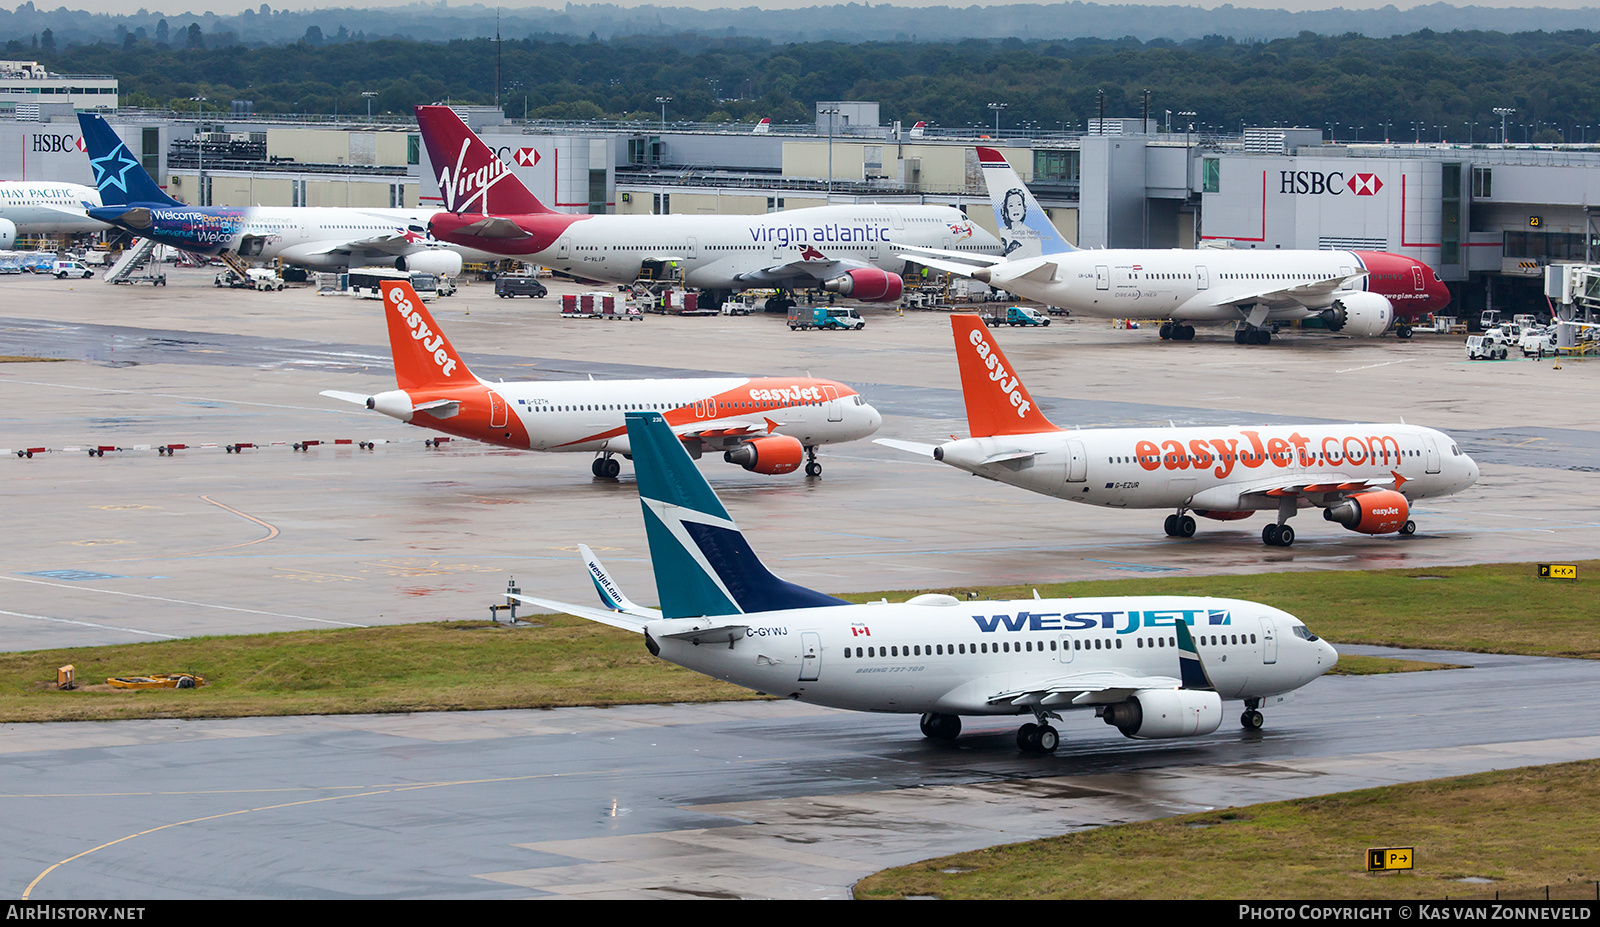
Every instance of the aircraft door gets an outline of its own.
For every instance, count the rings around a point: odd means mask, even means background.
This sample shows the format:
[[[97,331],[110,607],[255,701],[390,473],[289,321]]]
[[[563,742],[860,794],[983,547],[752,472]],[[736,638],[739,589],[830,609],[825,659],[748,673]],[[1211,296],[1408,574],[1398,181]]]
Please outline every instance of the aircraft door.
[[[1067,443],[1069,457],[1066,475],[1066,482],[1084,482],[1087,478],[1087,459],[1085,446],[1081,440],[1071,439]]]
[[[1276,626],[1274,620],[1268,616],[1261,617],[1263,652],[1263,663],[1269,665],[1277,663],[1278,648],[1276,636]]]
[[[563,239],[559,244],[557,255],[557,259],[564,261],[569,259],[569,243]]]
[[[692,236],[687,238],[686,247],[686,254],[689,260],[693,260],[698,259],[699,255],[698,246],[698,239]]]
[[[1412,271],[1414,290],[1419,293],[1424,292],[1426,287],[1422,268],[1418,266],[1413,266]]]
[[[1096,285],[1096,289],[1102,291],[1109,290],[1110,284],[1110,274],[1108,265],[1097,265],[1095,269]]]
[[[491,428],[504,428],[507,422],[508,410],[508,405],[503,397],[491,389],[488,393],[491,407],[489,424]]]
[[[1059,636],[1059,662],[1066,664],[1072,663],[1074,655],[1073,650],[1073,640],[1071,636],[1063,634]]]
[[[823,386],[827,416],[827,421],[832,422],[843,422],[843,407],[835,388],[830,386]]]
[[[820,665],[820,635],[815,632],[801,632],[802,649],[801,660],[801,667],[798,681],[815,681],[819,679]]]
[[[1196,266],[1195,270],[1196,290],[1205,290],[1209,288],[1209,279],[1208,268],[1205,266]]]
[[[1361,281],[1348,281],[1340,285],[1339,290],[1348,290],[1360,288],[1367,288],[1365,284],[1365,279]],[[1339,270],[1340,276],[1347,277],[1355,273],[1355,268],[1348,266],[1340,266]]]
[[[1425,452],[1425,471],[1429,474],[1437,474],[1441,472],[1441,457],[1432,435],[1424,434],[1423,441]]]

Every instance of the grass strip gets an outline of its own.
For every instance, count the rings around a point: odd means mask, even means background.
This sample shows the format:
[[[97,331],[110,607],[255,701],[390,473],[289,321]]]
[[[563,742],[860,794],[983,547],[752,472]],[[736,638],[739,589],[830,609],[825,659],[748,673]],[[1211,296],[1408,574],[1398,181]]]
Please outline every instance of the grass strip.
[[[638,636],[575,618],[551,616],[534,627],[512,628],[474,621],[202,638],[0,655],[0,722],[468,710],[710,701],[761,697],[650,657]],[[1466,651],[1592,657],[1600,652],[1600,627],[1585,606],[1582,582],[1539,580],[1532,564],[1417,570],[1140,578],[1037,587],[1044,596],[1203,594],[1261,600],[1296,614],[1330,641]],[[209,684],[199,690],[110,691],[105,677],[181,671],[199,673]],[[1345,656],[1340,672],[1369,673],[1441,668],[1439,664]],[[73,663],[82,689],[66,693],[53,689],[56,667]],[[979,589],[983,598],[1030,597],[1034,586]],[[847,595],[852,601],[903,600],[913,593]],[[1579,576],[1586,576],[1600,564],[1579,563]],[[939,590],[964,598],[968,590]]]
[[[1596,900],[1595,876],[1600,872],[1600,760],[1502,771],[1209,812],[1090,830],[1053,838],[953,855],[884,871],[862,880],[855,888],[856,898],[1025,899],[1494,899],[1543,900],[1546,885],[1553,899]],[[1367,848],[1415,847],[1415,868],[1409,872],[1365,873]]]

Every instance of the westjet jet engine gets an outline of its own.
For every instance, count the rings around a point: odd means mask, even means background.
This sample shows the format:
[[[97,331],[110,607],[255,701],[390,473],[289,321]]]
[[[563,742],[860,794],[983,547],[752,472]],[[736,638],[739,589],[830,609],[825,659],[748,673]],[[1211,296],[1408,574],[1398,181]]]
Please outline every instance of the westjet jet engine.
[[[460,274],[463,264],[461,255],[456,251],[444,249],[434,249],[400,256],[395,260],[395,268],[402,271],[440,274],[455,276]]]
[[[1324,519],[1336,522],[1353,531],[1375,535],[1402,531],[1408,522],[1409,514],[1408,501],[1404,495],[1393,490],[1374,490],[1353,495],[1331,505],[1324,509]]]
[[[1330,331],[1339,332],[1349,328],[1351,334],[1364,337],[1377,337],[1387,330],[1394,318],[1393,304],[1385,297],[1375,293],[1361,291],[1342,295],[1331,307],[1320,314]]]
[[[1218,692],[1192,689],[1156,689],[1136,691],[1128,700],[1106,706],[1102,715],[1106,723],[1117,727],[1124,736],[1136,739],[1154,739],[1206,735],[1219,728],[1222,718],[1222,701]]]
[[[0,219],[0,250],[8,250],[12,249],[15,243],[16,231],[16,227],[13,221],[5,219]]]
[[[766,474],[780,474],[792,472],[802,464],[804,457],[804,449],[800,441],[793,437],[785,435],[771,435],[757,438],[725,452],[724,461],[742,466],[746,470]]]
[[[826,281],[821,285],[824,290],[868,302],[898,302],[903,290],[903,282],[900,276],[877,268],[867,267],[850,270],[845,274]]]

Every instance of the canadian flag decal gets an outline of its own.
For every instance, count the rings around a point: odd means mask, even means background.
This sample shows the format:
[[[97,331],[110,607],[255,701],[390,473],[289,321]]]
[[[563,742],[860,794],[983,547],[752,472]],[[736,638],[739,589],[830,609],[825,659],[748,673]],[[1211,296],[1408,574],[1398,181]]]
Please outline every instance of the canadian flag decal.
[[[1357,173],[1352,176],[1346,184],[1357,196],[1371,196],[1382,190],[1383,182],[1375,173]]]

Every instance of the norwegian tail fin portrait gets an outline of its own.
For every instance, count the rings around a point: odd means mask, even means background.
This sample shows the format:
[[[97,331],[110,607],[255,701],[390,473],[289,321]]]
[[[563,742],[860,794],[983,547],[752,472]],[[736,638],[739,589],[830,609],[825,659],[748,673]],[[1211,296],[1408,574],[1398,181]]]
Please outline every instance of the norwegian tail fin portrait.
[[[1032,193],[998,150],[979,146],[976,151],[994,211],[1005,257],[1016,259],[1068,252],[1077,250],[1062,237]]]

